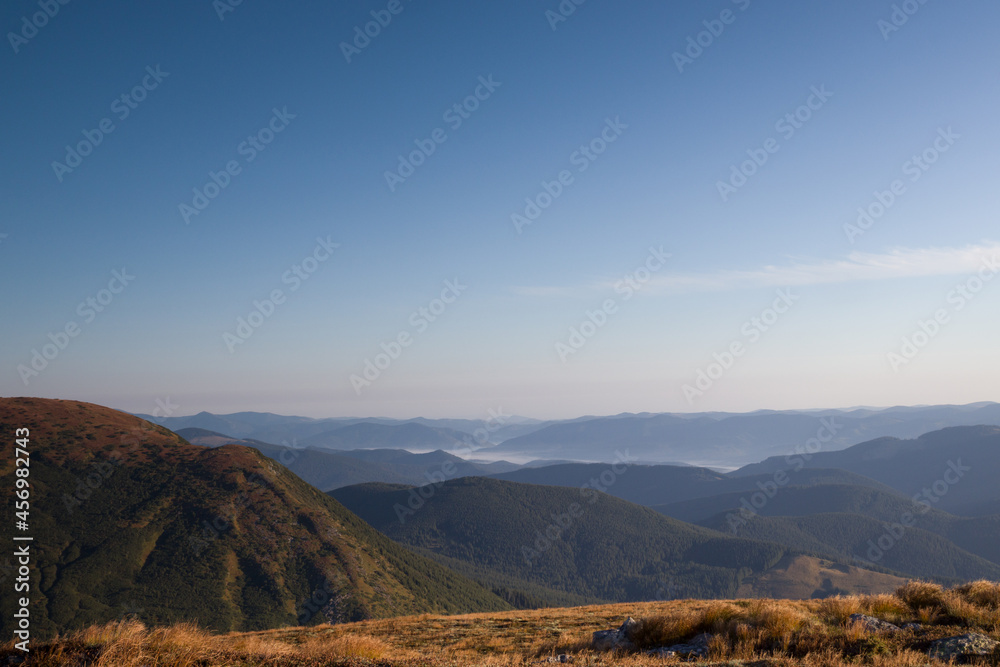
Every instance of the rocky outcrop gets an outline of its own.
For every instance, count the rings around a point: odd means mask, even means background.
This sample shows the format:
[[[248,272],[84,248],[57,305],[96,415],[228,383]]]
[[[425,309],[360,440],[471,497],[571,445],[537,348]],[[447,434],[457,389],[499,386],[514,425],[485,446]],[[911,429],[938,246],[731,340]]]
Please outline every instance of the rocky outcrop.
[[[994,640],[982,634],[976,633],[962,635],[946,638],[934,641],[931,645],[929,652],[930,656],[946,662],[953,659],[959,662],[970,657],[990,655],[1000,647],[1000,641]]]
[[[709,645],[712,639],[712,635],[704,633],[697,636],[687,643],[658,648],[646,652],[647,655],[666,658],[671,657],[698,658],[703,658],[707,656]]]
[[[593,633],[591,647],[597,651],[611,651],[615,650],[632,651],[637,649],[633,639],[633,632],[639,624],[629,616],[618,629],[598,631]],[[646,655],[665,658],[669,657],[702,658],[707,656],[712,635],[705,633],[696,636],[686,643],[657,648],[645,651]]]
[[[856,623],[861,625],[867,632],[895,632],[900,631],[900,627],[888,622],[869,615],[861,614],[850,614],[850,623]]]
[[[631,639],[631,634],[638,624],[634,619],[628,616],[618,629],[599,631],[593,633],[591,645],[594,650],[599,651],[609,651],[618,649],[625,650],[634,650],[635,646]]]

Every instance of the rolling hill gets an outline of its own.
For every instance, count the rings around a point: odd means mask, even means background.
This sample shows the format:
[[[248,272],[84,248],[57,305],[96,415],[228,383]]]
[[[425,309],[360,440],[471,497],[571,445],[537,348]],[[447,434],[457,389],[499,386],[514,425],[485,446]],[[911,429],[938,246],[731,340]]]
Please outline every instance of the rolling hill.
[[[132,614],[157,625],[186,619],[219,631],[354,620],[417,612],[455,612],[508,608],[507,604],[483,587],[391,542],[338,503],[253,449],[231,444],[211,449],[189,444],[174,433],[125,413],[86,403],[30,398],[0,398],[0,431],[13,434],[16,428],[30,429],[30,533],[33,545],[31,607],[32,629],[39,637]],[[13,489],[14,447],[4,447],[0,462],[7,489]],[[11,629],[11,616],[5,613],[0,625],[7,634]]]
[[[330,494],[386,535],[439,560],[486,584],[526,590],[545,601],[547,592],[571,593],[593,601],[649,600],[664,596],[721,597],[752,586],[755,578],[771,571],[786,558],[800,556],[774,543],[737,538],[670,519],[654,511],[595,491],[515,483],[493,479],[468,477],[421,489],[379,484],[367,484],[335,490]],[[900,581],[895,577],[878,574],[888,588]],[[863,573],[856,568],[848,568],[854,577]]]

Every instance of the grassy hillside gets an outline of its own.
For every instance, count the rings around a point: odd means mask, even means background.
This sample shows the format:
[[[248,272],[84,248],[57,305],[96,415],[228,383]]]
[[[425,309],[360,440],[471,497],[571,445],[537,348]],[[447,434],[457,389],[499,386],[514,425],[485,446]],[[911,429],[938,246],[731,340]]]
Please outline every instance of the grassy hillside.
[[[264,628],[321,621],[344,621],[425,611],[448,612],[506,608],[507,604],[478,585],[394,544],[333,500],[255,450],[232,445],[211,449],[191,445],[170,431],[126,414],[94,405],[69,401],[20,398],[0,400],[0,430],[9,434],[19,427],[31,429],[31,530],[36,550],[32,566],[32,629],[41,635],[107,621],[131,612],[156,625],[188,619],[217,630]],[[13,452],[8,446],[0,453],[0,466],[6,489],[13,489]],[[5,613],[0,627],[9,634],[11,616]]]
[[[645,600],[668,596],[721,597],[733,594],[752,577],[776,566],[788,550],[773,543],[732,537],[670,519],[647,508],[592,491],[522,484],[484,478],[466,478],[424,489],[431,496],[422,502],[417,490],[376,484],[348,487],[330,493],[364,519],[395,540],[441,558],[466,563],[466,572],[485,582],[524,583],[606,601]]]
[[[935,641],[973,632],[997,639],[1000,634],[1000,584],[979,581],[949,591],[915,582],[900,587],[894,595],[851,596],[821,600],[681,600],[449,616],[423,615],[329,626],[214,635],[186,626],[152,630],[133,622],[90,628],[35,648],[25,666],[60,664],[161,665],[268,667],[447,667],[474,665],[515,667],[558,661],[561,654],[580,667],[614,666],[631,667],[686,664],[680,656],[666,658],[643,654],[647,649],[690,641],[701,633],[707,633],[707,654],[697,664],[755,667],[841,667],[865,665],[884,667],[935,667],[949,663],[928,655]],[[618,627],[629,615],[639,622],[629,636],[636,648],[614,652],[595,651],[591,644],[593,632]],[[869,630],[849,619],[852,613],[865,613],[894,624],[917,623],[917,628],[898,631]],[[998,665],[1000,651],[975,660],[982,665]],[[14,654],[9,642],[0,648],[0,659]]]

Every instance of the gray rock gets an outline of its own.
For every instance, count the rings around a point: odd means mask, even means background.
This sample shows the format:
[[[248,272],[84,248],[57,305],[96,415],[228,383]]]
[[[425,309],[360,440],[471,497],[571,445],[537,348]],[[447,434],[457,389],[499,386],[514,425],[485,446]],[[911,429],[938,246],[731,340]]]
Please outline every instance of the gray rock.
[[[1000,646],[1000,642],[978,633],[970,633],[968,634],[946,638],[932,642],[929,652],[929,656],[945,661],[965,657],[990,655]]]
[[[619,640],[618,630],[604,630],[594,632],[592,638],[591,647],[596,651],[606,651],[611,650],[615,647]]]
[[[608,651],[617,649],[630,650],[636,648],[631,640],[631,634],[638,625],[636,621],[628,616],[617,630],[607,630],[594,632],[591,644],[593,649],[599,651]]]
[[[665,647],[658,648],[646,651],[646,655],[653,656],[651,657],[667,658],[676,657],[677,653],[669,648]]]
[[[915,622],[909,622],[902,625],[901,628],[904,630],[918,631],[923,629],[923,625],[919,623]]]
[[[701,658],[707,656],[709,645],[713,636],[707,633],[704,633],[697,636],[687,643],[658,648],[646,652],[647,655],[664,658],[678,656],[690,658],[693,657]]]
[[[894,632],[901,630],[898,626],[872,616],[861,614],[850,614],[850,623],[858,623],[862,625],[866,631],[871,632],[885,631]]]

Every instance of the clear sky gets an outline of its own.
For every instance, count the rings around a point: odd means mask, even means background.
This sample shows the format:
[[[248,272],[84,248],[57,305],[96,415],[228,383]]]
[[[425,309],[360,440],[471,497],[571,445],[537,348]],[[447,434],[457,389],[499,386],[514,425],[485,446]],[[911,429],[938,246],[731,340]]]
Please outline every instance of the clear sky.
[[[541,418],[643,411],[751,410],[1000,400],[998,330],[1000,232],[997,5],[993,0],[655,2],[420,2],[72,2],[9,0],[0,11],[3,136],[0,181],[0,394],[75,398],[147,414],[168,399],[176,414],[260,410],[316,416],[487,417],[490,409]]]

